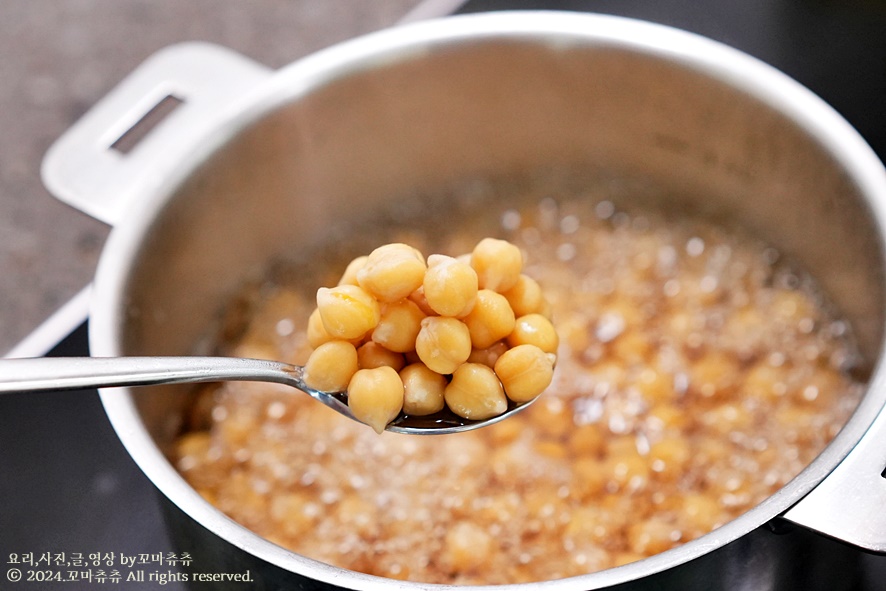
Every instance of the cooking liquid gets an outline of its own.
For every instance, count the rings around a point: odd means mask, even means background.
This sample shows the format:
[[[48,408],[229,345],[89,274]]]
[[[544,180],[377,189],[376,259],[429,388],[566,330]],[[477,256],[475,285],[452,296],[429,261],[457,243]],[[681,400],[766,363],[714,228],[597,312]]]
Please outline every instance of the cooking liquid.
[[[431,437],[375,433],[282,386],[233,382],[204,388],[174,455],[179,471],[205,498],[236,520],[276,543],[326,563],[380,576],[437,583],[494,584],[547,580],[591,572],[634,561],[685,543],[742,514],[785,485],[825,447],[855,408],[863,386],[849,375],[856,361],[849,326],[833,316],[811,279],[791,268],[774,249],[739,232],[700,221],[673,221],[653,213],[629,214],[605,199],[537,198],[526,207],[499,210],[496,234],[524,248],[527,273],[539,281],[551,303],[561,342],[553,384],[531,408],[498,424],[469,433]],[[317,286],[333,283],[348,259],[343,255],[341,264],[309,282],[299,268],[299,284],[273,280],[246,292],[230,309],[220,353],[304,363],[309,351],[303,332]],[[408,242],[423,251],[459,255],[490,230],[465,221],[450,233],[399,230],[367,240]],[[367,251],[355,238],[354,253]]]

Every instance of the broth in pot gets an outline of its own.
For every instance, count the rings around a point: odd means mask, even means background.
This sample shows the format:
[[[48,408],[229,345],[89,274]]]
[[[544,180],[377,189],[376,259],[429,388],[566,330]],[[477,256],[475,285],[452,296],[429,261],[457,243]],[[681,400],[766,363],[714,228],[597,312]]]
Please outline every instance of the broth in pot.
[[[384,242],[406,242],[421,250],[458,256],[487,234],[506,239],[524,250],[525,273],[537,281],[548,299],[560,341],[553,382],[531,408],[498,424],[470,433],[431,437],[375,433],[279,386],[232,382],[203,388],[171,455],[178,470],[201,495],[232,518],[275,543],[309,557],[352,570],[398,579],[453,584],[503,584],[557,579],[619,566],[672,548],[716,529],[769,497],[807,466],[838,432],[861,398],[860,363],[849,325],[837,315],[813,279],[774,248],[738,228],[611,199],[605,192],[537,189],[495,200],[482,186],[468,197],[452,196],[459,212],[446,205],[446,227],[431,225],[411,209],[393,207],[376,218],[344,224],[327,241],[270,271],[264,281],[245,289],[228,308],[217,340],[219,353],[304,363],[310,351],[305,332],[318,286],[334,283],[352,256]]]

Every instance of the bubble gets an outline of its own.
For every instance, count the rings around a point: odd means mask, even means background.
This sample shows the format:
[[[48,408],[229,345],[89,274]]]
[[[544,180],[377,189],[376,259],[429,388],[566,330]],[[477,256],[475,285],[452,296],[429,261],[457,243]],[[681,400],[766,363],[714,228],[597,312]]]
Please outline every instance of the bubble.
[[[560,229],[561,233],[566,234],[572,234],[576,233],[579,229],[581,224],[580,220],[577,216],[573,215],[567,215],[561,219],[560,224]]]
[[[699,285],[700,290],[705,293],[713,293],[717,288],[719,283],[716,277],[711,275],[706,275],[700,280]]]
[[[600,317],[595,330],[595,335],[599,341],[606,343],[612,341],[623,333],[626,327],[625,319],[620,314],[616,313],[607,312]]]
[[[680,292],[681,288],[680,283],[677,279],[671,279],[666,281],[663,287],[662,291],[666,297],[673,297],[677,296]]]
[[[286,412],[286,406],[283,402],[279,401],[274,401],[268,405],[266,412],[268,418],[275,420],[282,418]]]
[[[703,239],[699,237],[692,237],[687,241],[686,246],[686,251],[689,256],[693,257],[697,257],[703,254],[705,249],[705,243]]]
[[[615,212],[615,208],[613,203],[607,200],[603,200],[598,203],[595,207],[595,214],[599,219],[604,220],[609,219]]]
[[[817,399],[820,393],[819,388],[814,385],[809,385],[802,389],[802,398],[807,401],[811,402]]]
[[[501,222],[503,229],[510,231],[514,231],[520,228],[522,221],[521,213],[513,209],[507,209],[502,215]]]
[[[570,261],[576,257],[577,253],[577,249],[575,245],[571,243],[563,243],[557,247],[556,253],[557,259],[561,261],[566,262]]]
[[[285,318],[278,321],[275,326],[275,330],[278,335],[282,337],[287,337],[293,334],[295,328],[295,324],[290,318]]]

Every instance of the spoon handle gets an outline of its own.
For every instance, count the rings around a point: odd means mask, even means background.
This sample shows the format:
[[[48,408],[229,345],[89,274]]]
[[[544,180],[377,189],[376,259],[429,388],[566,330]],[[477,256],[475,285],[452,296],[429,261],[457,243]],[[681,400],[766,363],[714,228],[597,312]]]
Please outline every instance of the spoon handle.
[[[107,387],[226,381],[259,381],[280,383],[302,388],[301,367],[279,362],[251,359],[216,357],[182,357],[55,357],[0,360],[0,393],[55,391]]]

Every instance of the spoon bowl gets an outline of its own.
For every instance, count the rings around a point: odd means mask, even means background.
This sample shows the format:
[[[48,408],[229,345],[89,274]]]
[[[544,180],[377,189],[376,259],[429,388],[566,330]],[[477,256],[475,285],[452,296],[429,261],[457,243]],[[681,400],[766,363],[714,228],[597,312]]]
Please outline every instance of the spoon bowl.
[[[91,388],[120,387],[229,381],[251,381],[283,384],[301,391],[340,414],[358,422],[348,405],[346,392],[328,392],[309,387],[303,380],[304,367],[276,361],[254,359],[219,357],[158,356],[154,357],[76,357],[9,359],[0,361],[0,393],[55,391]],[[507,411],[497,416],[483,420],[470,420],[464,419],[447,410],[427,416],[400,415],[385,428],[389,432],[419,435],[448,434],[472,430],[498,422],[528,407],[531,402],[516,404],[510,401]]]

